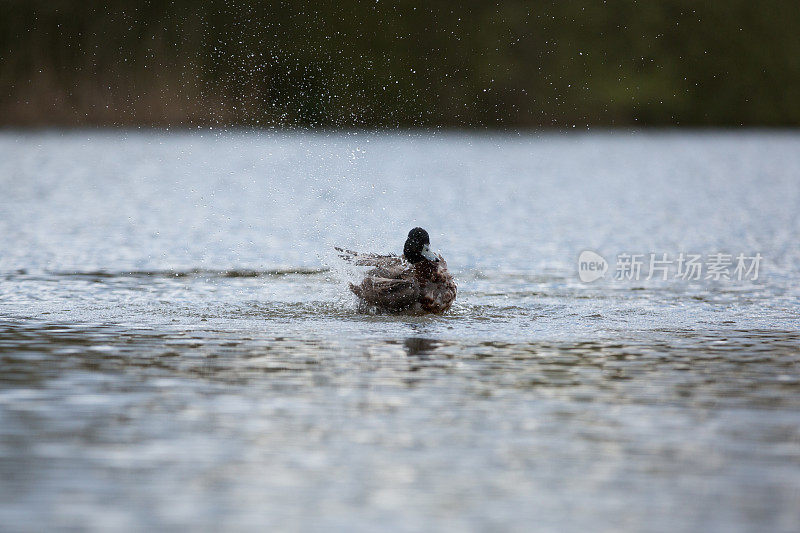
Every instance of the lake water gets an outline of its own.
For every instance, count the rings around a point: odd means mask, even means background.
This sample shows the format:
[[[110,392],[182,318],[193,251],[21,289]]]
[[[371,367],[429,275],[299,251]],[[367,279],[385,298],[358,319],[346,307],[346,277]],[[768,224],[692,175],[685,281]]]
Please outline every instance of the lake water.
[[[800,133],[782,132],[507,134],[409,133],[204,133],[85,131],[0,134],[0,522],[7,531],[62,529],[332,530],[797,532],[800,520]],[[399,252],[409,228],[425,226],[456,278],[460,290],[454,307],[444,316],[394,316],[359,313],[346,285],[361,272],[336,260],[333,244],[366,251]],[[757,279],[711,279],[681,279],[676,268],[646,280],[650,254],[702,254],[705,267],[713,254],[761,256]],[[589,284],[579,280],[578,255],[592,249],[608,261],[607,276]],[[622,279],[621,254],[644,254],[640,279]]]

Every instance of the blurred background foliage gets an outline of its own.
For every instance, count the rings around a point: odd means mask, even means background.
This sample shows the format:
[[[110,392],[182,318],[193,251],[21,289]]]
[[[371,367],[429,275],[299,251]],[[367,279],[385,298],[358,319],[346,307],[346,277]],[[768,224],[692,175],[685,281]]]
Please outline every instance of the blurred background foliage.
[[[306,127],[473,127],[704,126],[797,126],[800,122],[800,4],[796,1],[715,0],[609,1],[397,1],[279,2],[195,0],[156,1],[0,0],[0,126],[65,126],[102,125]]]

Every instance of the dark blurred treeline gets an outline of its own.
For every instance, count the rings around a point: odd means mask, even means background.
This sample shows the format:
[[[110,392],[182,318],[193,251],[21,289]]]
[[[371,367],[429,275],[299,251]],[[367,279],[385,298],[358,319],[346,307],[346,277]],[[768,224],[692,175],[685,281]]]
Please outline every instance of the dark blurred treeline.
[[[403,127],[411,126],[506,127],[645,125],[800,126],[800,3],[793,1],[716,0],[608,1],[397,1],[279,2],[194,0],[154,1],[0,0],[0,126],[77,125]]]

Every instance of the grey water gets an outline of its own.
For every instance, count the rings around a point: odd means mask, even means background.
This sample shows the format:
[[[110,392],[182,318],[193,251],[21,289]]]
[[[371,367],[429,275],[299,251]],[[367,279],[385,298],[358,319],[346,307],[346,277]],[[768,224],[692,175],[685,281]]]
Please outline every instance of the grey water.
[[[80,130],[0,133],[0,529],[11,531],[71,530],[492,531],[799,531],[800,513],[800,134],[793,132],[597,132],[568,134],[178,132]],[[360,313],[346,285],[364,271],[339,262],[332,246],[399,254],[408,229],[425,226],[460,286],[455,306],[441,317]],[[676,275],[616,279],[619,254],[652,254],[763,256],[756,279],[681,278]],[[577,256],[584,250],[596,251],[610,263],[606,276],[589,284],[579,280]]]

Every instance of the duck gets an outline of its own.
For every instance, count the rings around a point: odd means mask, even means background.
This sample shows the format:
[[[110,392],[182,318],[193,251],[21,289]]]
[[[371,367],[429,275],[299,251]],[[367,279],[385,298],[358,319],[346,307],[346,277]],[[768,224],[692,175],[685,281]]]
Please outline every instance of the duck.
[[[387,312],[426,313],[440,314],[449,310],[456,298],[457,287],[453,277],[447,269],[447,264],[441,254],[434,253],[430,247],[430,238],[428,232],[420,227],[415,227],[409,232],[404,245],[402,256],[357,253],[351,250],[335,247],[341,258],[360,266],[372,266],[358,286],[350,282],[349,289],[358,297],[361,307]]]

